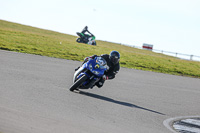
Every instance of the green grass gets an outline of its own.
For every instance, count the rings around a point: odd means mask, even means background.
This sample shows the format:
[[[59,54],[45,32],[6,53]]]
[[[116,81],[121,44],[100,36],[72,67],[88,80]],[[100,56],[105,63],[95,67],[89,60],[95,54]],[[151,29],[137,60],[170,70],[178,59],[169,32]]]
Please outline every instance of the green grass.
[[[109,54],[111,50],[116,50],[120,52],[121,56],[120,65],[123,67],[158,72],[172,74],[176,75],[180,75],[193,77],[200,78],[200,62],[191,61],[183,60],[173,57],[162,54],[156,53],[150,51],[138,49],[135,48],[114,43],[97,40],[97,46],[93,46],[84,44],[79,44],[75,41],[77,37],[75,36],[69,35],[47,30],[37,28],[23,25],[2,20],[0,20],[0,49],[20,52],[52,57],[61,58],[72,60],[76,60],[81,61],[87,56],[95,54],[99,55],[105,53]],[[59,43],[62,42],[62,44]]]

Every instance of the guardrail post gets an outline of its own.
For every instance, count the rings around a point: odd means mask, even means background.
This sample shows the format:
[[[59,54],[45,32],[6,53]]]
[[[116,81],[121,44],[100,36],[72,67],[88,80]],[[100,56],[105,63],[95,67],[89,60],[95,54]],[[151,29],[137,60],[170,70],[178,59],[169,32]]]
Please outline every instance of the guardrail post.
[[[194,55],[190,55],[190,60],[192,60],[193,56]]]

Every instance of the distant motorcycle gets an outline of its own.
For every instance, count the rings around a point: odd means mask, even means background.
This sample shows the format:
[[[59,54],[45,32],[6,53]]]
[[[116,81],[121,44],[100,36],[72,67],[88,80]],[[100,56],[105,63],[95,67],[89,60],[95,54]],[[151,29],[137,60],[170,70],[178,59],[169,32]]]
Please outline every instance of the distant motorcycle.
[[[82,32],[77,32],[76,34],[80,37],[76,39],[76,42],[81,43],[83,43],[91,45],[96,45],[95,36],[91,33],[88,31],[88,27],[86,26],[83,30]],[[91,34],[92,35],[86,34],[84,33],[87,32]]]
[[[107,65],[107,63],[105,59],[101,57],[95,57],[94,59],[90,60],[82,65],[74,74],[73,80],[73,84],[70,88],[69,90],[72,91],[80,89],[87,89],[92,88],[95,84],[95,83],[99,81],[102,76],[103,76],[105,71],[109,69]]]

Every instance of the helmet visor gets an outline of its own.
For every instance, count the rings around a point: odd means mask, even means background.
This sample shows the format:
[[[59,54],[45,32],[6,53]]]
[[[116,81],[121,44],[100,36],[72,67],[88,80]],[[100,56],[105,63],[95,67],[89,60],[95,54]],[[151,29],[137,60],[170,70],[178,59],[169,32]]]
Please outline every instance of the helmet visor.
[[[111,56],[111,61],[113,64],[117,64],[119,62],[119,58],[116,56]]]

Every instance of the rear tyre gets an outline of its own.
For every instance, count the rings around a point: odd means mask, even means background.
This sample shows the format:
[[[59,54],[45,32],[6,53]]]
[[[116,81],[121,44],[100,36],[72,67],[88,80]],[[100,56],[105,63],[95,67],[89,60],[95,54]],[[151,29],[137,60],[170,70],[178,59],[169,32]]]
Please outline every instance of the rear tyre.
[[[68,90],[73,91],[79,87],[87,78],[87,77],[88,76],[84,75],[81,77],[76,81],[75,82],[70,88],[70,89]]]

